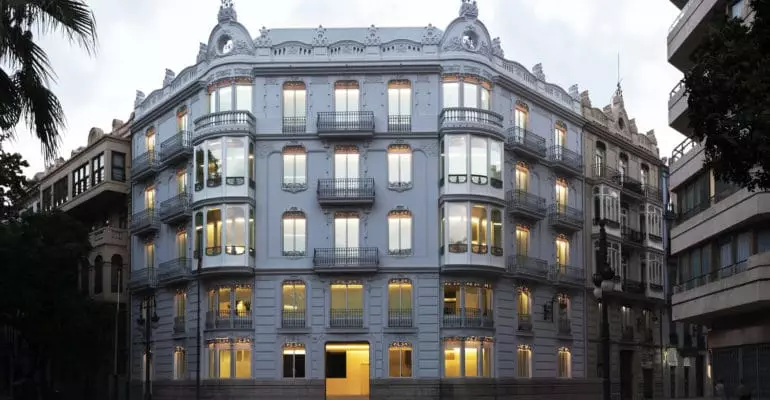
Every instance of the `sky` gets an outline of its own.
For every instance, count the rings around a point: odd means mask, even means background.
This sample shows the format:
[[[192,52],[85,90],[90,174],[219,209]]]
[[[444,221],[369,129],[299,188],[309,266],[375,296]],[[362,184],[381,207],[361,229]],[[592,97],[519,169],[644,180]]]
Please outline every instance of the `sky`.
[[[666,60],[666,38],[668,30],[679,10],[668,0],[478,0],[479,18],[488,28],[492,37],[500,36],[506,58],[517,61],[529,68],[541,62],[548,81],[566,88],[577,82],[581,90],[588,90],[594,107],[609,104],[620,74],[627,113],[634,118],[640,131],[655,130],[661,157],[667,157],[684,138],[668,126],[668,93],[683,76]],[[94,126],[110,132],[112,118],[127,120],[132,110],[137,89],[149,93],[161,87],[166,67],[178,72],[195,62],[200,42],[206,42],[215,23],[220,0],[90,0],[97,24],[99,46],[96,54],[91,56],[57,36],[41,37],[40,43],[47,52],[57,77],[51,87],[62,102],[68,125],[62,133],[61,157],[68,159],[71,151],[86,144],[89,130]],[[239,20],[255,38],[260,28],[313,27],[426,26],[430,23],[443,30],[458,14],[462,0],[233,0]],[[39,142],[20,126],[17,137],[6,149],[21,152],[31,166],[24,172],[29,176],[45,168]]]

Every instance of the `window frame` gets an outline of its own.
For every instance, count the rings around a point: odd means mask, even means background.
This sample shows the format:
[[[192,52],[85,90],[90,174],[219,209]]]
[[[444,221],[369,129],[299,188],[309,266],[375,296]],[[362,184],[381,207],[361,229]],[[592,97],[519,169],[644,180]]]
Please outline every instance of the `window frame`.
[[[572,379],[572,355],[570,350],[566,347],[562,347],[557,350],[557,378],[564,379]]]
[[[281,349],[282,371],[282,379],[307,379],[307,360],[308,362],[307,351],[305,345],[301,343],[293,343],[289,344],[285,344]],[[286,362],[288,356],[292,364],[292,372],[291,376],[286,376]],[[302,376],[298,376],[296,365],[303,365],[302,372]],[[298,362],[298,356],[301,356],[301,362]]]
[[[187,363],[186,350],[180,346],[175,346],[173,353],[172,378],[174,380],[183,380],[187,379]]]
[[[516,369],[516,374],[517,378],[532,379],[532,357],[533,353],[531,345],[521,344],[517,346]],[[520,365],[523,360],[526,363],[525,368],[521,368]]]
[[[413,215],[410,210],[402,209],[397,210],[392,210],[388,212],[387,219],[388,247],[388,254],[392,256],[411,256],[413,252],[413,232],[414,228],[413,219]],[[393,220],[397,226],[397,243],[392,243],[394,224]],[[406,220],[408,220],[408,225],[404,226]],[[404,246],[405,242],[408,242],[408,246]]]
[[[308,231],[307,218],[306,214],[302,211],[296,210],[290,210],[283,213],[281,217],[282,245],[282,255],[285,257],[303,257],[307,255],[307,242],[308,238],[307,231]],[[293,245],[289,250],[286,246],[287,230],[287,220],[293,220],[293,229],[291,233]],[[303,230],[301,243],[303,248],[299,251],[297,244],[301,242],[298,239],[297,220],[303,220]]]
[[[407,144],[390,144],[387,149],[388,177],[388,188],[395,190],[406,190],[412,188],[413,184],[413,154],[411,146]],[[397,176],[393,176],[394,169]]]
[[[284,147],[282,151],[282,189],[291,192],[303,190],[308,187],[308,159],[307,152],[304,146],[298,145],[294,146],[290,145]],[[287,171],[287,165],[291,165],[291,171]],[[298,168],[298,161],[300,161],[302,168]],[[299,171],[303,175],[298,175]]]
[[[401,343],[391,343],[388,348],[388,378],[412,378],[414,374],[413,362],[414,360],[414,353],[413,346],[408,342],[403,342]],[[404,365],[407,360],[408,368],[407,374],[403,374],[406,366]],[[394,374],[393,367],[397,367],[398,375]],[[394,352],[397,356],[397,363],[394,363]]]

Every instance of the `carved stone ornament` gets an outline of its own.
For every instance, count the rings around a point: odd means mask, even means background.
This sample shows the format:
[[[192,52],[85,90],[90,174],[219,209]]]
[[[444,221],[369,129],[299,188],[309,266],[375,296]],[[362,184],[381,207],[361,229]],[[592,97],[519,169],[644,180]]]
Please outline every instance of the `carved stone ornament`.
[[[282,185],[282,190],[288,192],[293,193],[297,193],[302,192],[308,189],[308,187],[307,183],[299,183],[283,182]]]
[[[328,45],[328,39],[326,35],[326,27],[325,29],[322,25],[318,25],[320,26],[315,30],[315,35],[312,42],[313,46],[318,47],[323,47]]]
[[[469,19],[474,19],[478,18],[479,12],[476,0],[462,0],[462,4],[459,13],[461,17]]]
[[[220,23],[231,22],[237,22],[237,14],[233,6],[233,0],[222,0],[220,8],[218,14],[218,20]]]
[[[501,46],[501,40],[498,36],[492,40],[492,52],[494,56],[503,57],[504,57],[504,52]]]
[[[208,46],[204,43],[200,43],[199,46],[199,51],[196,60],[197,64],[198,63],[205,61],[208,59],[207,54],[208,50]]]
[[[373,25],[372,25],[368,28],[367,33],[367,35],[365,39],[365,44],[368,46],[375,46],[380,44],[381,42],[378,32],[378,29]]]
[[[263,158],[267,157],[268,154],[274,150],[272,145],[263,142],[258,144],[256,149],[257,157],[259,158]]]
[[[437,28],[431,24],[426,27],[422,36],[421,43],[424,45],[435,45],[439,43],[441,37]]]
[[[431,157],[437,157],[438,155],[438,144],[433,141],[432,141],[428,143],[427,143],[421,148],[423,152],[427,155]]]
[[[255,46],[259,48],[267,48],[271,47],[272,41],[269,36],[270,30],[263,26],[259,31],[260,36],[256,38],[254,42]]]
[[[146,97],[143,91],[137,90],[136,93],[135,101],[134,106],[137,107],[144,101]]]

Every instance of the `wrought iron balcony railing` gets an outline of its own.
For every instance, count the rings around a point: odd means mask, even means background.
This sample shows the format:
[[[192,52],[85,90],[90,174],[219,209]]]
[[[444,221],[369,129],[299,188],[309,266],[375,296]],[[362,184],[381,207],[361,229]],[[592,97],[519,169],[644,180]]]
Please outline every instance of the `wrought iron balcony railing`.
[[[572,229],[581,229],[583,224],[583,211],[563,204],[556,203],[549,206],[548,220],[550,225],[557,225]]]
[[[409,328],[413,327],[413,310],[409,308],[388,308],[388,326],[392,328]]]
[[[494,112],[478,108],[458,107],[450,107],[442,109],[439,117],[439,128],[466,127],[470,124],[497,130],[502,130],[503,118],[501,115]]]
[[[605,179],[617,183],[619,179],[617,178],[620,174],[618,170],[610,166],[605,163],[595,163],[592,167],[590,176],[596,179]]]
[[[189,216],[190,211],[191,195],[186,192],[182,192],[162,202],[161,201],[160,214],[160,218],[165,221],[179,217],[180,218]]]
[[[336,267],[357,266],[379,266],[379,255],[377,247],[350,247],[348,248],[318,248],[314,249],[313,264],[317,267]]]
[[[132,159],[131,170],[131,177],[136,180],[149,176],[156,172],[159,169],[160,161],[158,156],[154,150],[149,150],[144,153],[137,156]]]
[[[161,155],[163,162],[168,163],[174,162],[184,156],[188,156],[192,155],[192,136],[190,131],[183,130],[161,143]]]
[[[663,194],[662,190],[657,187],[648,184],[643,186],[643,190],[645,194],[645,197],[651,200],[659,202],[663,202]]]
[[[533,328],[532,317],[530,314],[519,314],[518,317],[518,323],[517,330],[521,332],[531,332]]]
[[[530,154],[542,158],[546,157],[547,150],[546,139],[523,128],[515,126],[507,129],[507,138],[506,143],[507,147],[514,151],[521,150],[526,154]]]
[[[363,309],[330,309],[330,327],[335,328],[363,328]]]
[[[549,269],[547,261],[523,255],[514,255],[507,258],[507,272],[515,277],[539,279],[544,280],[548,278],[549,273]]]
[[[542,218],[546,212],[546,202],[545,198],[536,195],[523,190],[515,189],[507,192],[506,195],[507,205],[509,212],[530,215],[537,218]]]
[[[642,232],[631,228],[624,225],[621,230],[621,234],[623,241],[629,244],[638,245],[642,245],[644,241],[644,236]]]
[[[282,312],[282,328],[304,328],[306,325],[306,310],[287,310],[283,309]]]
[[[156,269],[152,267],[148,268],[144,268],[131,271],[128,286],[131,289],[141,289],[154,288],[157,284],[157,280]]]
[[[158,281],[164,282],[189,279],[192,274],[192,259],[185,257],[180,257],[175,259],[159,264],[158,273]]]
[[[247,329],[252,327],[253,323],[253,318],[250,310],[218,310],[214,311],[208,311],[206,314],[206,329]]]
[[[619,183],[622,187],[624,191],[629,192],[635,195],[644,196],[645,194],[641,181],[630,177],[627,174],[618,176]]]
[[[282,123],[282,132],[286,134],[302,134],[306,133],[307,129],[307,116],[284,116]]]
[[[388,115],[388,132],[395,133],[407,133],[411,132],[412,128],[411,115]]]
[[[561,284],[565,284],[579,286],[584,284],[585,279],[583,268],[557,263],[552,266],[553,276],[556,283]]]
[[[319,201],[374,201],[375,197],[375,187],[374,178],[325,178],[318,180],[317,195]]]
[[[493,311],[488,309],[471,308],[467,307],[457,308],[445,307],[443,310],[443,327],[449,327],[490,328],[494,326]]]
[[[317,131],[319,135],[341,133],[362,133],[373,134],[375,129],[375,121],[373,111],[339,111],[337,112],[319,112],[317,118]]]
[[[560,166],[574,173],[582,173],[583,163],[581,155],[574,151],[570,150],[563,146],[551,146],[548,153],[548,160],[556,167]]]
[[[155,208],[148,208],[132,215],[131,220],[131,230],[136,233],[147,231],[153,231],[158,229],[160,223]]]

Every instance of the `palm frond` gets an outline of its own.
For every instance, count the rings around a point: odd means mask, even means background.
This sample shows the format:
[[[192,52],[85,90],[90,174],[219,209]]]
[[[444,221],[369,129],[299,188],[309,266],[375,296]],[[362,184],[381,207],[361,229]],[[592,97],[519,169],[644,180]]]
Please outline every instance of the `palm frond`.
[[[21,69],[15,76],[20,93],[22,114],[28,127],[31,129],[31,133],[40,140],[43,154],[46,160],[52,160],[57,155],[61,139],[59,132],[65,125],[65,119],[62,107],[57,97],[48,89],[43,81],[37,76],[30,66]]]
[[[18,106],[19,102],[18,90],[12,77],[8,75],[0,68],[0,131],[9,131],[9,133],[13,134],[12,130],[19,121],[21,114],[21,110]]]
[[[52,31],[59,31],[72,42],[76,43],[90,54],[95,52],[97,44],[96,22],[93,13],[85,2],[81,0],[4,0],[13,3],[22,3],[27,6],[30,13],[30,17],[41,33],[46,34]]]

